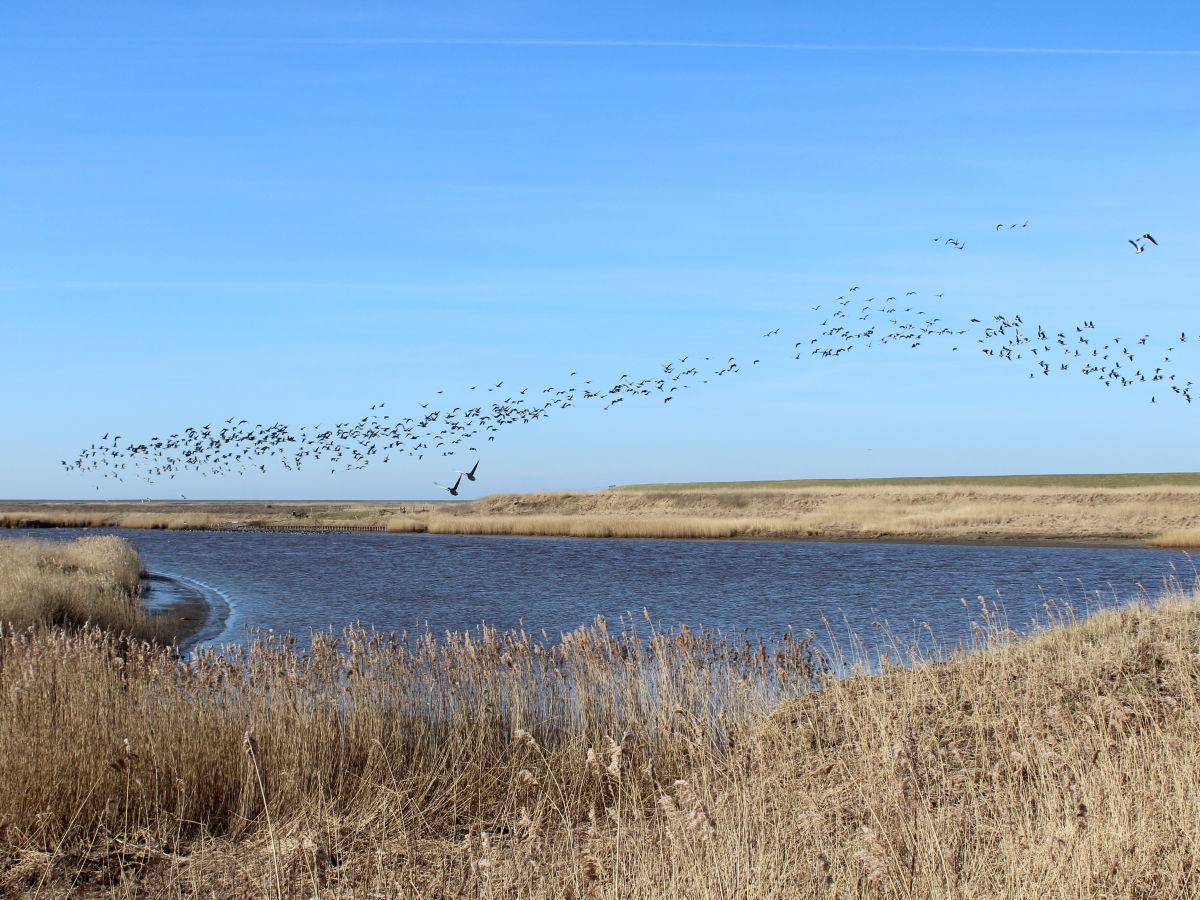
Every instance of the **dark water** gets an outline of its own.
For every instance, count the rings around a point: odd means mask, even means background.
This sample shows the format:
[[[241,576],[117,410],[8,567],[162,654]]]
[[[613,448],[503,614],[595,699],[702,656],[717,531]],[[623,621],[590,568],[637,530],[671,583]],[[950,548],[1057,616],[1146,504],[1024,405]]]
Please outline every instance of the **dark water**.
[[[396,631],[427,623],[435,631],[468,629],[485,622],[503,629],[521,626],[555,636],[604,615],[612,622],[629,611],[640,618],[644,607],[655,622],[775,634],[790,627],[824,632],[823,616],[832,620],[841,635],[847,625],[870,640],[873,621],[887,621],[898,638],[953,644],[969,633],[969,622],[978,616],[980,595],[1001,603],[1009,624],[1018,629],[1044,613],[1045,604],[1069,604],[1077,613],[1135,597],[1142,585],[1152,596],[1170,576],[1190,586],[1195,576],[1190,558],[1176,550],[752,541],[610,540],[422,535],[101,531],[53,530],[25,532],[42,538],[69,539],[85,533],[118,533],[135,543],[152,572],[179,578],[205,592],[215,607],[203,640],[242,641],[251,627],[307,635],[309,629],[339,628],[355,622]]]

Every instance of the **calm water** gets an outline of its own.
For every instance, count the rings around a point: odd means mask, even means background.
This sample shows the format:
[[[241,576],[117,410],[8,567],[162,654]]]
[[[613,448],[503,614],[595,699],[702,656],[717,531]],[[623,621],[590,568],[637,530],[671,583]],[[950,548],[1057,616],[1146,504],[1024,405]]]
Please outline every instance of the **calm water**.
[[[981,596],[1001,601],[1011,626],[1019,628],[1043,613],[1046,602],[1067,602],[1078,611],[1135,597],[1141,584],[1153,594],[1167,577],[1177,576],[1190,586],[1195,575],[1190,558],[1174,550],[801,542],[617,540],[365,534],[323,535],[105,530],[126,537],[138,547],[152,572],[182,579],[203,590],[215,606],[204,640],[242,641],[251,627],[307,635],[309,628],[338,628],[356,622],[396,631],[426,622],[436,631],[468,629],[483,623],[559,634],[604,615],[613,621],[628,611],[640,617],[645,607],[656,622],[775,634],[787,628],[823,630],[822,614],[869,637],[872,621],[887,620],[901,639],[928,637],[924,622],[941,643],[953,643],[967,634]],[[102,532],[58,529],[18,533],[61,539]]]

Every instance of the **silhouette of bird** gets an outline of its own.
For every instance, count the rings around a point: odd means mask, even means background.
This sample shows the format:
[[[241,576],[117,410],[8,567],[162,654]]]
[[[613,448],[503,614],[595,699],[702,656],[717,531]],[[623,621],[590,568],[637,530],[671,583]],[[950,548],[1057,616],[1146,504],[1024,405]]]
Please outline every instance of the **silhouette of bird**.
[[[462,478],[462,473],[456,481],[453,486],[448,486],[435,482],[433,483],[437,486],[447,491],[452,496],[458,496],[459,488]]]
[[[291,427],[279,422],[253,425],[232,415],[214,430],[211,423],[138,442],[124,442],[110,430],[63,467],[121,480],[132,471],[145,478],[175,477],[177,471],[191,469],[204,477],[258,470],[264,474],[276,459],[288,471],[325,459],[331,474],[404,455],[420,460],[434,450],[452,457],[460,446],[474,451],[481,432],[491,442],[504,427],[535,422],[589,400],[600,401],[604,410],[626,400],[659,396],[665,405],[668,392],[709,384],[711,375],[735,377],[743,371],[732,355],[720,370],[676,369],[674,361],[642,379],[627,372],[608,390],[590,388],[591,381],[548,386],[528,399],[530,388],[510,389],[511,396],[490,404],[439,410],[422,401],[418,415],[392,418],[383,414],[384,402],[374,403],[366,415],[335,424]],[[1078,341],[1068,344],[1069,325],[1056,332],[1038,326],[1027,333],[1018,314],[973,317],[954,329],[915,307],[899,307],[898,296],[911,297],[918,292],[898,290],[882,299],[867,297],[853,320],[839,310],[820,324],[820,333],[801,335],[788,352],[801,359],[800,348],[808,345],[811,355],[830,358],[893,342],[915,349],[939,337],[954,336],[952,351],[960,348],[958,336],[970,334],[987,357],[1012,363],[1025,360],[1043,375],[1071,370],[1096,379],[1108,387],[1124,387],[1156,381],[1175,382],[1176,374],[1159,367],[1150,375],[1122,373],[1121,363],[1136,358],[1116,337],[1110,345],[1089,346],[1087,331],[1096,327],[1092,319],[1073,326]],[[433,483],[456,497],[464,477],[474,482],[479,460],[469,471],[459,470],[454,486]],[[1148,233],[1128,241],[1138,254],[1156,240]],[[1190,381],[1184,388],[1171,388],[1188,403],[1193,400]],[[856,285],[834,301],[845,308]],[[962,250],[966,242],[946,237],[944,244]],[[1053,352],[1075,361],[1072,365],[1049,357]],[[1136,346],[1148,346],[1149,333],[1137,340]],[[1163,358],[1164,367],[1172,361],[1173,346]],[[890,327],[873,318],[888,314]],[[484,387],[499,391],[503,380]],[[778,326],[762,336],[780,335]]]

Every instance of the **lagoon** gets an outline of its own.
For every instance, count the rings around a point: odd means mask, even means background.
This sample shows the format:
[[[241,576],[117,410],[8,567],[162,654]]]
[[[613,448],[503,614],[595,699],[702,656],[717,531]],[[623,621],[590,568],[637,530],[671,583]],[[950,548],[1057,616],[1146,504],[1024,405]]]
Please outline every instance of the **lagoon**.
[[[210,620],[192,643],[244,642],[255,628],[306,637],[310,629],[335,629],[357,622],[383,630],[468,630],[484,623],[501,629],[520,628],[554,637],[604,616],[613,623],[626,614],[642,622],[644,609],[654,623],[777,635],[789,629],[844,635],[850,630],[870,640],[882,623],[901,641],[950,646],[969,636],[983,597],[1017,630],[1052,610],[1082,612],[1157,592],[1167,578],[1191,585],[1195,575],[1190,557],[1178,551],[1109,547],[786,541],[725,541],[488,537],[418,534],[317,534],[55,529],[7,532],[67,540],[83,534],[116,533],[136,544],[151,572],[177,579],[206,595],[213,607]]]

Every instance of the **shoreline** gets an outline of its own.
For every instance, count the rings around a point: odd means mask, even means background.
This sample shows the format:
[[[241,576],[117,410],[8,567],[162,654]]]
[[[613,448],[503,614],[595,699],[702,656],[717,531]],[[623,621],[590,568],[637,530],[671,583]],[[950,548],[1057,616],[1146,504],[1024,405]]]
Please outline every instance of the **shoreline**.
[[[141,604],[148,620],[160,629],[160,637],[182,654],[190,650],[204,639],[204,634],[217,626],[218,609],[204,595],[202,591],[178,578],[148,571],[141,579],[142,591]]]

